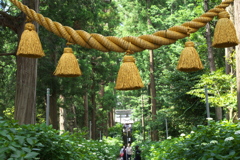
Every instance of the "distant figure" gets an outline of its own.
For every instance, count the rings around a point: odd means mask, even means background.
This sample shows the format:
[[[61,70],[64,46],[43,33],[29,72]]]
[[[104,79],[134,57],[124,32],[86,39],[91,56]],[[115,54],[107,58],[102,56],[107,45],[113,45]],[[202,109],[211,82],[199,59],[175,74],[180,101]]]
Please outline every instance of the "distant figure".
[[[130,123],[128,126],[128,131],[131,132],[132,132],[132,127]]]
[[[135,159],[133,160],[141,160],[141,149],[140,151],[139,146],[136,146],[135,149]]]
[[[123,126],[123,132],[126,132],[126,128],[127,127]]]
[[[129,130],[129,124],[125,124],[126,132],[130,131]]]
[[[133,155],[133,151],[130,143],[128,143],[128,145],[126,149],[127,159],[127,160],[131,160],[131,156]]]
[[[120,154],[121,160],[126,160],[126,150],[125,146],[123,146],[120,151]]]

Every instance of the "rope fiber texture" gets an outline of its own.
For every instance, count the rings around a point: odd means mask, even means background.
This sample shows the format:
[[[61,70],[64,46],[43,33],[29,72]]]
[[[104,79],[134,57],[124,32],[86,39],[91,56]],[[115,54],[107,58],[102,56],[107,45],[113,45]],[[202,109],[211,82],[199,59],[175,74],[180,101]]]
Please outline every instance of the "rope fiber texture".
[[[179,39],[186,38],[190,27],[190,33],[194,33],[200,28],[205,26],[209,22],[223,10],[231,4],[235,0],[227,0],[223,2],[219,5],[210,10],[199,17],[192,20],[193,21],[186,22],[179,26],[174,26],[166,30],[161,30],[150,35],[142,35],[138,37],[129,36],[121,38],[110,36],[104,37],[103,35],[95,33],[89,33],[83,30],[75,30],[68,26],[64,26],[57,22],[55,22],[48,18],[38,13],[33,10],[28,8],[28,7],[17,0],[9,0],[16,6],[29,17],[34,20],[49,31],[52,32],[58,36],[63,38],[67,40],[68,42],[79,45],[86,48],[94,49],[105,52],[111,52],[109,51],[120,52],[125,52],[131,47],[131,51],[138,52],[148,49],[152,50],[160,47],[163,45],[167,45],[175,43]]]

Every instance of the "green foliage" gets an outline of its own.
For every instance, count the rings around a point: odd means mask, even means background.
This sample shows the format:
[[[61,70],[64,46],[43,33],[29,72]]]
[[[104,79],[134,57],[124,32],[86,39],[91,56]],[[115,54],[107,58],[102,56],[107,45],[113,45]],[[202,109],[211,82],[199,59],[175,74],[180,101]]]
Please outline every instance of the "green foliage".
[[[42,84],[37,87],[37,95],[39,95],[37,101],[37,106],[42,109],[39,113],[45,112],[44,105],[46,88],[50,88],[51,93],[55,93],[56,97],[57,105],[66,109],[68,121],[75,116],[77,121],[78,126],[74,127],[83,127],[84,125],[82,119],[84,115],[83,96],[87,94],[89,96],[89,113],[85,113],[91,118],[92,104],[90,101],[90,97],[95,92],[97,106],[101,104],[101,109],[97,110],[97,125],[98,129],[102,130],[103,123],[107,121],[107,114],[114,106],[113,85],[114,79],[116,76],[118,67],[116,64],[117,56],[110,53],[105,53],[95,50],[85,48],[78,45],[71,45],[71,46],[78,61],[83,74],[82,76],[73,78],[64,78],[54,77],[53,74],[58,61],[62,54],[67,41],[54,35],[41,26],[39,33],[46,55],[43,59],[39,59],[38,78],[38,84]],[[116,10],[116,6],[114,2],[106,3],[101,0],[90,1],[80,0],[56,0],[52,1],[40,1],[40,12],[45,16],[50,18],[54,21],[60,22],[63,26],[69,26],[76,30],[84,30],[90,33],[98,33],[104,35],[114,35],[116,25],[118,25],[119,19]],[[100,89],[100,85],[107,86],[108,87],[103,98],[97,94]],[[76,107],[76,113],[72,113],[72,106]],[[59,99],[59,97],[63,97],[64,101]]]
[[[37,138],[33,136],[34,135],[32,134],[36,132],[28,132],[25,127],[21,128],[15,122],[11,121],[3,121],[1,117],[0,126],[1,131],[0,134],[0,147],[1,145],[0,152],[0,157],[3,159],[20,159],[32,159],[38,156],[40,154],[37,152],[38,148],[43,146],[37,139]]]
[[[4,121],[1,117],[0,126],[0,156],[2,159],[15,160],[39,159],[50,160],[56,159],[57,160],[67,160],[65,159],[78,160],[101,159],[110,160],[114,159],[118,151],[121,144],[120,140],[112,138],[106,138],[101,142],[90,140],[84,139],[82,133],[77,133],[71,134],[67,132],[59,135],[59,131],[55,130],[50,126],[46,126],[45,124],[29,125],[23,125],[19,126],[16,122],[12,121]]]
[[[205,105],[197,96],[190,96],[186,93],[190,91],[193,86],[199,81],[202,74],[208,71],[207,69],[198,72],[190,73],[183,73],[176,70],[176,68],[182,48],[183,50],[186,39],[178,40],[178,41],[171,45],[163,46],[154,50],[154,72],[157,95],[156,96],[158,113],[156,122],[151,122],[151,114],[150,110],[151,106],[149,90],[149,86],[150,81],[149,74],[149,54],[147,50],[135,54],[136,64],[139,70],[145,86],[142,90],[142,92],[138,91],[121,93],[117,92],[117,107],[122,108],[134,109],[134,118],[140,121],[141,117],[141,108],[144,106],[145,127],[147,132],[149,128],[159,129],[160,139],[165,138],[165,118],[167,118],[169,122],[169,133],[176,137],[179,133],[189,131],[191,127],[197,124],[204,124],[205,118]],[[119,13],[121,20],[121,24],[118,28],[117,33],[120,36],[129,36],[127,35],[138,36],[144,34],[151,34],[159,30],[165,30],[171,27],[180,25],[197,17],[204,13],[202,1],[191,0],[189,1],[184,0],[172,1],[153,1],[134,0],[128,1],[124,0],[119,2]],[[205,68],[208,68],[207,49],[206,40],[203,33],[205,32],[204,27],[197,32],[191,34],[190,38],[195,44]],[[141,125],[137,125],[139,130],[135,133],[142,133],[143,129]],[[141,96],[141,95],[145,96],[143,102]]]
[[[111,137],[121,137],[123,126],[121,123],[118,123],[116,124],[112,127],[108,128],[108,135]]]
[[[225,109],[228,107],[235,108],[237,105],[237,98],[236,81],[236,77],[232,75],[224,73],[224,69],[222,68],[212,73],[202,75],[200,81],[194,86],[192,90],[187,93],[198,97],[203,101],[205,100],[205,89],[204,91],[205,85],[208,89],[209,99],[209,104],[210,102],[211,106],[218,107],[224,107]]]
[[[236,70],[236,50],[232,49],[229,54],[229,57],[225,57],[228,64],[229,65],[234,69],[232,70]]]
[[[187,39],[179,40],[174,44],[166,46],[162,46],[158,49],[154,50],[154,72],[157,93],[156,97],[158,110],[156,123],[151,121],[149,90],[148,86],[150,82],[149,73],[149,56],[147,50],[134,55],[136,59],[136,63],[144,82],[145,86],[142,90],[121,92],[114,92],[114,83],[121,59],[123,55],[115,53],[103,53],[99,51],[87,49],[79,46],[72,46],[81,68],[83,72],[83,76],[76,78],[56,78],[52,74],[65,46],[66,41],[49,32],[44,28],[40,26],[39,33],[46,56],[43,58],[39,59],[38,72],[37,100],[38,116],[37,122],[43,122],[45,113],[45,98],[46,88],[50,88],[52,93],[56,96],[57,105],[67,109],[68,120],[75,116],[78,121],[77,123],[81,128],[83,125],[81,120],[84,112],[83,101],[83,95],[87,94],[98,93],[101,85],[105,85],[105,92],[103,97],[97,96],[96,100],[97,106],[100,106],[96,113],[98,128],[104,129],[102,124],[107,122],[107,115],[114,107],[130,109],[134,110],[134,117],[138,122],[134,131],[134,135],[138,138],[144,129],[146,134],[150,132],[150,128],[159,129],[160,140],[165,138],[165,117],[169,123],[169,134],[174,137],[183,132],[189,132],[192,126],[205,123],[204,85],[208,85],[210,94],[209,98],[210,102],[213,106],[217,106],[236,107],[235,77],[225,76],[222,71],[218,71],[213,74],[208,74],[207,46],[205,41],[204,32],[204,28],[195,33],[191,34],[190,39],[195,42],[199,54],[206,69],[195,73],[182,73],[176,70],[177,62],[181,51],[184,47],[184,43]],[[203,13],[202,0],[170,0],[166,1],[160,0],[153,0],[149,1],[143,0],[119,0],[106,3],[101,0],[90,1],[80,0],[56,0],[52,1],[40,0],[40,13],[47,17],[78,30],[84,30],[90,33],[99,33],[107,36],[111,35],[124,36],[137,36],[145,34],[151,34],[159,30],[164,30],[170,27],[178,25],[197,17]],[[0,113],[4,112],[4,116],[10,119],[13,117],[12,110],[14,106],[14,96],[16,64],[15,56],[1,57],[1,61],[0,72],[1,72],[0,83],[1,92],[0,99]],[[2,45],[0,49],[1,53],[13,52],[17,45],[17,35],[7,27],[0,27],[0,33],[1,37],[0,41]],[[6,6],[6,1],[0,1],[2,6],[10,15],[14,16],[18,15],[20,11],[14,7],[10,7]],[[217,67],[222,67],[224,63],[223,50],[217,50],[215,58]],[[116,137],[121,134],[119,125],[109,129],[109,136]],[[48,133],[49,127],[45,130],[43,126],[40,126],[41,130],[54,142],[58,133],[54,132],[53,136]],[[60,136],[62,147],[68,148],[63,139],[71,139],[67,133]],[[209,2],[210,8],[222,1],[219,0]],[[141,126],[140,122],[143,113],[145,120],[145,128]],[[81,144],[83,148],[80,147],[82,152],[89,152],[88,147]],[[87,145],[92,146],[100,144],[90,141]],[[55,150],[59,150],[55,144],[49,145]],[[76,113],[71,113],[72,106],[76,107]],[[72,146],[71,151],[80,152]],[[92,103],[89,103],[89,112],[91,112]],[[44,139],[49,139],[41,135],[44,143]],[[58,97],[63,97],[61,103]],[[26,134],[21,132],[21,136]],[[54,155],[58,154],[53,151]]]
[[[122,140],[118,138],[120,137],[115,138],[107,137],[106,137],[104,135],[103,140],[109,147],[113,147],[112,150],[115,150],[115,151],[114,151],[112,152],[116,152],[116,151],[117,150],[118,153],[119,150],[117,149],[115,148],[117,147],[121,147],[122,145]]]
[[[224,121],[222,122],[218,122],[210,121],[209,125],[205,126],[199,125],[192,130],[191,134],[186,135],[182,134],[182,136],[177,138],[169,139],[161,142],[147,143],[141,145],[143,153],[142,153],[145,158],[151,160],[168,160],[166,159],[176,160],[223,160],[221,159],[227,160],[240,159],[240,153],[240,123],[237,124]]]
[[[5,108],[7,109],[3,111],[5,117],[9,119],[13,119],[14,115],[14,107],[10,108],[11,107],[7,108]]]
[[[4,116],[3,111],[7,110],[11,110],[11,109],[14,105],[14,101],[15,91],[14,93],[16,82],[16,57],[12,55],[5,56],[1,55],[0,58],[0,109],[0,116]],[[0,53],[5,54],[14,53],[17,46],[17,36],[15,32],[8,28],[0,25],[0,44],[2,44],[0,47]],[[6,9],[9,7],[5,2],[1,2],[0,6],[0,11],[4,11],[5,10],[10,11]],[[2,4],[3,8],[1,8]]]

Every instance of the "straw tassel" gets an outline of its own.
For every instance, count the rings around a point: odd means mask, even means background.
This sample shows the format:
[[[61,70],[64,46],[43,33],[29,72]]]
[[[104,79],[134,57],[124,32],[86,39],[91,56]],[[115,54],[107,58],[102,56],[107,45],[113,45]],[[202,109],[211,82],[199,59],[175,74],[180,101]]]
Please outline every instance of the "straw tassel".
[[[218,14],[219,19],[217,23],[215,28],[213,41],[212,46],[216,48],[234,47],[234,46],[238,45],[239,41],[238,41],[235,28],[233,22],[229,19],[229,15],[227,11],[223,11]]]
[[[186,72],[197,71],[203,69],[203,67],[199,56],[195,48],[194,47],[194,43],[190,41],[189,41],[185,43],[185,48],[182,50],[177,67],[178,70],[181,71]]]
[[[116,83],[115,89],[118,90],[132,90],[139,89],[143,87],[144,87],[142,80],[140,76],[139,71],[135,64],[135,60],[133,56],[131,56],[125,55],[123,61],[123,62],[119,70],[117,78]]]
[[[38,35],[36,31],[35,32],[35,28],[34,24],[30,23],[26,23],[25,25],[25,29],[22,34],[21,37],[18,48],[17,53],[18,56],[21,56],[31,58],[39,58],[45,56],[45,55],[43,51],[41,43]]]
[[[66,47],[65,49],[64,47],[64,52],[59,61],[55,71],[54,70],[54,74],[55,76],[64,77],[74,77],[81,76],[82,74],[82,73],[79,66],[78,62],[73,52],[72,48]]]

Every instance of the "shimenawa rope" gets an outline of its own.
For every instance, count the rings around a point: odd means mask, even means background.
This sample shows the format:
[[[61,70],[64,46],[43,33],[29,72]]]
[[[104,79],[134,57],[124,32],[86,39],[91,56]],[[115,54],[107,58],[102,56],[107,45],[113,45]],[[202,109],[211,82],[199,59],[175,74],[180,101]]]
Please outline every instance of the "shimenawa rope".
[[[67,40],[72,43],[77,44],[81,46],[86,48],[90,48],[106,52],[112,51],[117,52],[125,52],[128,48],[131,42],[131,50],[135,52],[139,52],[148,49],[155,49],[160,47],[163,45],[168,45],[174,43],[179,39],[187,37],[187,33],[190,26],[191,33],[197,32],[199,28],[203,27],[222,11],[231,4],[235,0],[227,0],[223,2],[219,5],[198,17],[189,22],[185,22],[180,26],[175,26],[170,28],[166,30],[161,30],[150,35],[142,35],[138,37],[129,36],[121,38],[110,36],[104,37],[103,35],[94,33],[88,33],[83,30],[75,30],[68,26],[64,26],[58,22],[54,22],[50,19],[38,13],[33,10],[28,8],[28,7],[17,0],[9,0],[29,17],[51,32],[52,32],[58,36],[63,38]]]

